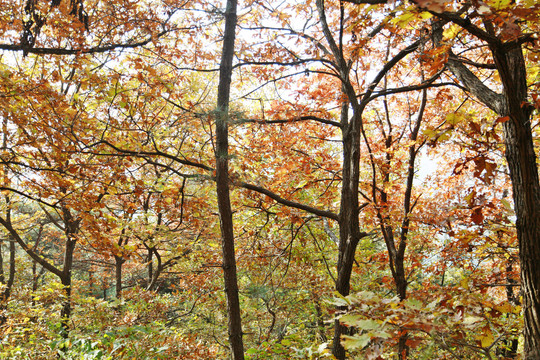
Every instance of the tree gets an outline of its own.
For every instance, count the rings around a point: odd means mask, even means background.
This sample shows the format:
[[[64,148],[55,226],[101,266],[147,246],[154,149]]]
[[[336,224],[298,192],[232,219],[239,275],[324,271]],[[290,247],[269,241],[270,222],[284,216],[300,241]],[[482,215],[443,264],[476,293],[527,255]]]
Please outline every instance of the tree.
[[[433,24],[434,43],[440,44],[442,40],[442,32],[444,24],[455,24],[485,44],[489,50],[493,66],[500,78],[501,94],[494,91],[487,86],[465,66],[464,62],[449,48],[447,66],[464,88],[497,114],[503,126],[505,136],[506,156],[512,182],[514,205],[517,219],[516,226],[520,248],[521,283],[524,301],[524,332],[525,342],[524,359],[535,359],[540,357],[540,304],[538,295],[540,287],[540,272],[536,264],[540,258],[540,185],[531,122],[534,105],[529,102],[530,93],[527,81],[527,69],[522,47],[532,40],[532,34],[523,31],[535,31],[534,27],[527,30],[528,19],[536,18],[537,10],[510,3],[502,7],[476,8],[467,3],[456,11],[443,12],[433,11],[440,20]],[[524,21],[523,25],[518,25],[520,21]],[[476,10],[476,14],[470,13]]]
[[[238,295],[238,284],[236,268],[236,259],[234,243],[234,230],[229,193],[229,178],[228,163],[229,159],[228,142],[229,103],[236,27],[237,17],[236,12],[237,4],[236,0],[227,0],[225,15],[225,26],[223,44],[223,52],[221,57],[216,114],[216,146],[215,150],[216,164],[216,187],[222,237],[223,261],[223,266],[225,285],[225,290],[227,297],[229,340],[234,360],[244,359],[240,306]]]
[[[15,306],[7,306],[8,320],[2,329],[9,343],[37,344],[17,331],[39,336],[44,347],[66,357],[82,357],[98,351],[113,357],[223,357],[244,358],[244,350],[254,357],[321,357],[333,352],[335,357],[435,357],[467,358],[505,353],[514,357],[519,305],[515,295],[516,259],[511,207],[505,199],[508,180],[499,164],[499,127],[530,120],[531,127],[507,129],[507,158],[519,164],[511,173],[521,182],[529,172],[515,173],[527,163],[527,156],[515,156],[511,138],[529,130],[534,148],[535,117],[523,106],[520,114],[510,91],[513,80],[525,78],[509,69],[507,53],[524,48],[524,59],[535,65],[536,45],[515,31],[516,26],[536,31],[537,25],[527,8],[500,2],[447,4],[437,1],[387,3],[381,0],[247,1],[244,12],[231,0],[223,11],[211,1],[99,2],[31,0],[0,3],[3,12],[15,20],[0,24],[0,48],[6,53],[0,73],[0,105],[5,143],[1,156],[4,179],[4,228],[33,258],[60,278],[71,298],[71,321],[76,329],[60,347],[46,327],[25,323]],[[17,268],[11,305],[23,300],[37,309],[44,289],[25,290],[18,281],[30,275],[14,256]],[[98,267],[104,289],[116,282],[117,298],[113,305],[91,297]],[[427,153],[438,158],[437,173],[423,175]],[[534,209],[532,199],[518,218],[518,229]],[[469,94],[500,111],[497,120]],[[538,101],[537,80],[529,80],[531,101]],[[164,344],[174,338],[189,352]],[[322,300],[337,292],[333,307]],[[503,94],[488,93],[485,88],[506,89]],[[15,346],[0,355],[14,356]]]
[[[537,29],[534,23],[538,9],[532,4],[517,4],[510,2],[503,4],[493,2],[481,3],[467,2],[463,4],[447,6],[442,1],[413,1],[422,10],[427,10],[438,19],[432,23],[432,35],[435,46],[441,46],[441,56],[447,56],[446,67],[464,88],[499,116],[498,122],[502,122],[505,134],[506,156],[513,187],[514,206],[517,218],[516,226],[520,245],[520,253],[522,288],[524,296],[525,334],[525,358],[538,358],[540,354],[538,340],[540,336],[538,290],[540,286],[539,272],[535,265],[539,259],[538,244],[540,236],[539,212],[540,190],[537,166],[532,134],[531,117],[535,106],[529,102],[529,93],[526,63],[523,53],[523,47],[534,42],[534,33]],[[470,38],[489,49],[490,58],[486,58],[485,51],[481,59],[488,63],[480,63],[454,53],[452,48],[458,46],[456,39],[464,36],[458,30],[453,37],[443,37],[444,25],[464,30]],[[484,68],[496,70],[500,81],[497,85],[502,88],[502,92],[498,93],[485,84],[467,65],[480,69]],[[361,0],[348,2],[360,4],[371,2]]]

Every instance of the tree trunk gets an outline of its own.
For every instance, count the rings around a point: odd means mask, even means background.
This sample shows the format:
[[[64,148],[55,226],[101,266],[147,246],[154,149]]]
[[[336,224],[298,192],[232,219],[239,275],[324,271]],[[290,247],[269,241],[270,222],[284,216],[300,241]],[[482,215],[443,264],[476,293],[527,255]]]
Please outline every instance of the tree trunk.
[[[155,269],[152,264],[152,263],[148,265],[152,265],[149,269],[149,276],[151,273],[151,276],[150,281],[146,290],[153,291],[157,290],[158,280],[159,276],[160,276],[164,269],[164,265],[162,262],[161,257],[156,247],[148,248],[151,253],[155,255],[157,261]],[[148,256],[151,258],[152,254]]]
[[[217,107],[215,124],[216,128],[216,145],[215,149],[216,167],[216,188],[220,220],[222,239],[224,281],[227,301],[229,341],[233,360],[244,359],[240,306],[238,290],[232,213],[229,190],[228,159],[228,128],[230,91],[234,50],[237,16],[236,12],[237,0],[228,0],[225,15],[225,26],[223,44],[223,49],[220,66],[220,75],[218,89]]]
[[[341,121],[344,129],[342,137],[343,155],[342,183],[339,222],[340,236],[337,269],[336,289],[340,295],[345,296],[349,295],[350,291],[350,283],[355,254],[357,246],[360,240],[365,234],[360,232],[359,227],[359,211],[358,192],[359,170],[360,144],[360,132],[358,121],[353,114],[353,120],[348,121],[348,102],[342,105],[341,114]],[[349,334],[349,329],[340,323],[339,320],[335,320],[332,350],[333,355],[339,360],[345,359],[346,353],[344,348],[341,344],[341,336]],[[346,310],[345,308],[337,308],[338,312],[342,312]]]
[[[34,260],[32,260],[32,292],[34,293],[37,291],[38,285],[37,263],[35,260]],[[32,305],[35,305],[35,301],[33,296],[32,303]]]
[[[15,241],[11,239],[9,241],[9,263],[8,278],[6,283],[3,268],[3,263],[2,250],[0,247],[0,257],[1,275],[0,277],[1,283],[5,285],[5,287],[1,295],[0,302],[0,325],[4,324],[7,319],[3,313],[3,311],[7,309],[7,304],[10,296],[14,281],[16,268],[15,257]]]
[[[115,282],[116,298],[121,300],[122,296],[123,285],[122,282],[122,271],[123,265],[125,261],[121,256],[115,256],[117,255],[114,256],[115,262]]]
[[[8,278],[6,282],[3,267],[3,259],[0,248],[0,264],[2,267],[0,279],[0,282],[5,285],[5,287],[2,293],[0,301],[3,303],[7,302],[10,296],[12,287],[14,282],[15,272],[16,268],[15,267],[16,263],[15,262],[15,241],[11,239],[9,241],[9,263]]]
[[[512,359],[516,358],[518,354],[517,352],[519,343],[519,337],[515,334],[510,334],[507,338],[502,341],[497,353],[499,355],[503,358],[508,359]],[[508,259],[508,262],[506,268],[506,280],[507,284],[506,289],[507,300],[510,305],[514,307],[519,305],[519,299],[516,295],[514,291],[514,285],[518,282],[512,277],[513,267],[513,263],[517,260],[512,257]]]
[[[69,236],[66,241],[66,245],[64,259],[64,265],[62,273],[60,279],[64,289],[65,295],[61,311],[61,316],[62,336],[67,339],[69,332],[69,322],[71,317],[72,307],[71,301],[72,285],[72,277],[73,257],[76,241]],[[66,228],[70,227],[66,223]]]
[[[512,182],[514,205],[517,219],[516,226],[519,243],[521,272],[521,287],[523,295],[524,323],[524,359],[540,359],[540,210],[540,186],[530,120],[531,110],[527,105],[527,89],[525,65],[521,48],[508,51],[494,46],[492,52],[504,86],[504,94],[506,102],[507,113],[500,115],[509,116],[509,120],[503,123],[506,149],[506,157]]]
[[[339,37],[338,41],[335,40],[326,20],[324,0],[317,0],[316,4],[323,32],[335,61],[333,65],[341,80],[342,91],[347,100],[342,105],[340,122],[342,133],[343,158],[341,199],[339,219],[340,237],[337,269],[336,290],[345,297],[350,291],[350,283],[356,248],[360,240],[369,234],[360,231],[359,214],[362,208],[359,204],[360,144],[363,127],[362,113],[371,100],[372,93],[385,74],[403,58],[418,48],[420,41],[415,42],[402,50],[384,65],[368,88],[361,96],[357,95],[353,83],[350,79],[350,66],[343,53],[344,8],[342,2],[340,7],[341,15]],[[340,342],[342,334],[347,334],[347,329],[336,320],[335,327],[332,353],[339,360],[345,359],[346,353]],[[352,109],[352,115],[350,120],[348,114],[349,105]],[[341,311],[346,309],[337,309]]]
[[[451,53],[447,65],[465,87],[470,92],[501,117],[506,117],[503,126],[505,138],[505,153],[512,183],[514,206],[517,220],[516,227],[520,252],[521,278],[521,289],[523,296],[524,322],[524,359],[540,359],[540,186],[530,120],[532,107],[528,102],[528,95],[525,63],[520,43],[506,43],[495,38],[493,25],[485,19],[484,23],[488,33],[493,36],[485,41],[487,41],[500,77],[503,90],[502,94],[497,94],[486,86]],[[436,44],[442,35],[442,25],[449,19],[434,24],[434,36]],[[468,23],[458,24],[466,29],[474,27]],[[462,22],[458,19],[450,18],[450,21]],[[439,17],[446,18],[443,13]]]
[[[335,66],[342,80],[341,89],[348,101],[343,101],[341,108],[340,122],[342,134],[343,159],[341,188],[340,211],[338,219],[339,229],[339,236],[336,289],[340,295],[347,296],[350,292],[350,283],[357,245],[362,237],[368,235],[360,231],[359,218],[360,207],[358,198],[360,146],[363,107],[359,105],[354,89],[349,79],[349,68],[342,52],[341,36],[338,44],[334,39],[327,22],[325,9],[324,0],[317,0],[316,4],[324,34],[336,62]],[[335,320],[332,353],[339,360],[344,360],[347,354],[341,343],[341,336],[349,333],[349,329],[340,323],[339,320]],[[349,106],[353,107],[352,117],[349,119]],[[345,312],[345,308],[337,307],[338,313]],[[340,16],[343,18],[343,8]]]
[[[517,219],[516,226],[519,243],[521,272],[521,286],[523,297],[524,321],[524,359],[540,359],[540,215],[538,208],[540,201],[540,190],[536,162],[532,140],[529,118],[524,116],[522,119],[517,119],[521,124],[517,126],[514,120],[507,121],[504,126],[505,132],[506,156],[512,181],[514,204]]]
[[[148,253],[147,254],[147,268],[148,278],[147,289],[150,289],[152,285],[153,281],[154,270],[153,265],[153,248],[149,247],[145,245],[147,248]]]
[[[8,299],[9,299],[14,281],[15,273],[15,240],[12,236],[8,236],[9,242],[9,262],[8,279],[6,283],[3,265],[2,249],[0,245],[0,282],[5,285],[5,287],[1,295],[0,302],[0,309],[6,309]],[[6,214],[6,220],[11,222],[11,214],[10,197],[6,195],[5,199],[7,207]],[[5,137],[4,139],[4,148],[5,146]],[[5,179],[4,182],[8,182]]]

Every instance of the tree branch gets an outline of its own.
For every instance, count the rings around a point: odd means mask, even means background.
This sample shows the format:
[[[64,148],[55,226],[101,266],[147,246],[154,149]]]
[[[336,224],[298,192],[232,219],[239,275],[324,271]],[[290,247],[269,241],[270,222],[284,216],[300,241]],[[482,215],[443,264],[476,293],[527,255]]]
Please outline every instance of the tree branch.
[[[475,75],[463,63],[450,49],[446,66],[458,79],[465,88],[467,92],[469,92],[477,98],[489,108],[499,114],[504,114],[505,105],[504,96],[495,92],[488,87]],[[443,26],[447,21],[437,21],[432,24],[433,34],[433,42],[438,45],[442,39]]]
[[[339,217],[336,213],[326,210],[318,209],[305,204],[300,203],[290,200],[285,199],[277,194],[269,190],[257,185],[239,182],[234,185],[263,194],[269,197],[279,203],[286,206],[291,207],[311,213],[315,215],[323,217],[332,219],[338,221]]]
[[[315,116],[308,115],[306,116],[302,116],[296,117],[292,119],[282,119],[270,120],[250,119],[240,120],[236,123],[240,124],[245,123],[268,124],[282,124],[298,122],[303,121],[307,121],[311,120],[333,126],[339,127],[343,126],[339,122],[322,118]]]
[[[69,49],[63,48],[48,48],[30,47],[23,44],[0,44],[0,50],[13,51],[22,51],[25,53],[39,54],[66,55],[89,54],[102,53],[118,49],[128,49],[140,47],[146,45],[155,39],[160,37],[173,30],[167,30],[161,32],[154,36],[151,36],[143,40],[133,43],[113,44],[88,48]]]
[[[2,217],[0,217],[0,224],[4,226],[4,227],[10,234],[13,238],[31,258],[41,265],[41,266],[49,271],[59,277],[63,277],[63,271],[62,271],[54,266],[39,255],[32,249],[26,244],[19,234],[17,230],[13,228],[12,224]]]

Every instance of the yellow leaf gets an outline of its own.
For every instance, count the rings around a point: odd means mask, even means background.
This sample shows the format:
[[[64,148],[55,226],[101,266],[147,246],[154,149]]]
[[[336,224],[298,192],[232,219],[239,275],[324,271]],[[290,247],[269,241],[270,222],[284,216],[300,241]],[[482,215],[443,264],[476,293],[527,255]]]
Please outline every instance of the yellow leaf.
[[[446,122],[450,124],[451,125],[455,125],[462,121],[463,119],[464,118],[460,115],[455,113],[449,113],[446,118]]]
[[[512,308],[512,306],[507,302],[504,303],[500,305],[496,306],[495,305],[495,310],[496,310],[502,313],[507,313],[511,312]]]
[[[475,338],[478,340],[480,340],[481,344],[481,346],[485,348],[490,346],[493,342],[494,341],[494,337],[491,331],[491,330],[484,328],[484,330],[487,330],[486,333],[479,335]]]
[[[455,38],[458,33],[459,33],[461,29],[458,25],[454,24],[451,25],[443,31],[443,35],[445,39],[451,39]]]

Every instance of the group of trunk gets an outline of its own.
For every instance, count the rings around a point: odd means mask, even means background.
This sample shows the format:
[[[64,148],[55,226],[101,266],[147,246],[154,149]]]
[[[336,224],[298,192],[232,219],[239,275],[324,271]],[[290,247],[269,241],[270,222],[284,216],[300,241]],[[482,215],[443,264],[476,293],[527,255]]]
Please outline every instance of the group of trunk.
[[[540,257],[540,215],[538,209],[540,202],[540,186],[532,136],[531,119],[532,108],[528,102],[526,70],[520,41],[508,45],[496,37],[493,26],[488,20],[484,21],[486,31],[480,30],[457,15],[434,14],[440,18],[432,24],[432,39],[434,47],[439,44],[443,25],[451,21],[488,43],[497,70],[501,78],[503,92],[499,95],[488,88],[449,51],[447,69],[458,78],[464,88],[500,116],[508,116],[509,120],[504,123],[506,154],[513,189],[514,203],[517,219],[516,227],[520,248],[521,282],[524,311],[524,359],[540,359],[540,272],[536,265]],[[360,229],[359,213],[362,208],[358,199],[360,142],[363,131],[362,114],[369,102],[374,89],[392,67],[407,55],[418,49],[420,42],[415,43],[402,51],[387,63],[361,97],[357,96],[349,76],[349,65],[343,54],[341,37],[336,41],[327,24],[323,0],[317,0],[317,8],[320,21],[328,47],[334,59],[333,65],[342,82],[342,91],[348,100],[342,105],[340,126],[342,134],[343,158],[340,211],[338,216],[339,236],[336,289],[343,296],[350,294],[351,276],[357,245],[367,234]],[[406,299],[407,280],[404,268],[405,253],[410,220],[412,183],[414,176],[414,163],[418,148],[413,144],[409,149],[409,169],[404,197],[403,219],[398,242],[394,238],[394,232],[379,207],[378,214],[381,232],[386,244],[389,256],[389,264],[400,300]],[[243,359],[241,336],[242,332],[238,316],[240,312],[237,296],[237,285],[229,283],[235,276],[232,272],[234,265],[225,266],[225,262],[232,262],[234,253],[224,251],[226,244],[233,245],[232,233],[226,236],[225,231],[232,231],[232,223],[225,225],[222,217],[222,226],[231,227],[223,230],[224,252],[224,267],[226,282],[226,291],[229,301],[229,335],[234,359]],[[345,359],[346,352],[341,343],[341,336],[349,330],[336,319],[332,351],[336,359]],[[426,94],[424,89],[421,109],[410,137],[412,141],[416,140],[426,104]],[[408,354],[405,332],[399,342],[399,357],[405,359]],[[377,196],[374,192],[372,201],[384,207],[386,194],[383,192]],[[228,11],[236,7],[236,2],[228,1]],[[223,176],[217,187],[223,186],[227,178]],[[220,214],[229,216],[230,207],[225,213],[220,206]],[[382,174],[388,182],[388,174]],[[363,1],[350,1],[358,4]],[[225,43],[224,47],[234,45]],[[225,26],[232,26],[232,21]]]
[[[487,43],[502,84],[502,93],[497,93],[485,86],[450,50],[446,67],[458,80],[465,89],[501,117],[509,117],[504,123],[506,154],[512,185],[517,220],[516,225],[520,251],[521,281],[524,315],[524,359],[540,359],[540,272],[537,266],[540,258],[540,215],[538,209],[540,202],[540,186],[531,126],[532,107],[528,103],[526,69],[520,40],[510,44],[498,39],[489,20],[484,21],[485,29],[480,29],[456,15],[447,13],[434,13],[437,20],[432,23],[432,42],[435,47],[440,40],[443,26],[448,23],[454,23]],[[408,55],[416,51],[425,40],[415,42],[387,61],[368,88],[359,97],[350,78],[349,60],[345,58],[341,35],[337,40],[327,23],[324,0],[317,0],[317,9],[328,52],[333,58],[334,71],[341,80],[341,90],[347,100],[342,105],[339,126],[342,136],[342,176],[339,214],[330,213],[329,219],[337,220],[339,231],[336,289],[343,296],[349,295],[356,249],[361,239],[367,235],[359,222],[359,214],[364,206],[359,201],[360,151],[363,136],[368,145],[363,126],[363,111],[373,99],[374,90],[396,64]],[[225,24],[215,120],[216,130],[216,171],[215,178],[222,235],[223,269],[228,316],[229,341],[234,360],[244,359],[240,305],[236,269],[232,212],[229,196],[228,153],[228,114],[237,17],[236,12],[237,0],[228,0],[225,15]],[[388,194],[374,192],[371,200],[377,207],[380,230],[389,254],[389,266],[395,282],[396,292],[402,301],[407,296],[407,281],[404,264],[410,221],[412,184],[414,176],[414,163],[418,148],[412,144],[409,148],[409,164],[401,225],[398,230],[391,227],[383,209]],[[71,273],[79,223],[68,207],[61,206],[59,212],[63,221],[62,229],[65,235],[64,259],[61,268],[52,264],[27,245],[13,225],[9,213],[0,218],[0,222],[10,235],[10,267],[14,267],[14,247],[16,242],[37,263],[58,277],[65,289],[66,300],[61,312],[63,330],[67,334],[71,312]],[[332,352],[337,359],[345,359],[346,352],[341,343],[341,336],[347,333],[348,329],[335,320]],[[411,142],[416,141],[426,97],[424,89],[422,107],[410,137]],[[8,280],[0,272],[0,281],[8,284],[2,296],[5,304],[13,281],[11,270]],[[406,333],[399,342],[399,358],[407,358]],[[116,260],[121,283],[121,268],[124,260],[120,255]],[[290,202],[274,196],[285,205],[296,206]],[[149,257],[156,255],[149,246]],[[387,174],[382,175],[388,181]]]

